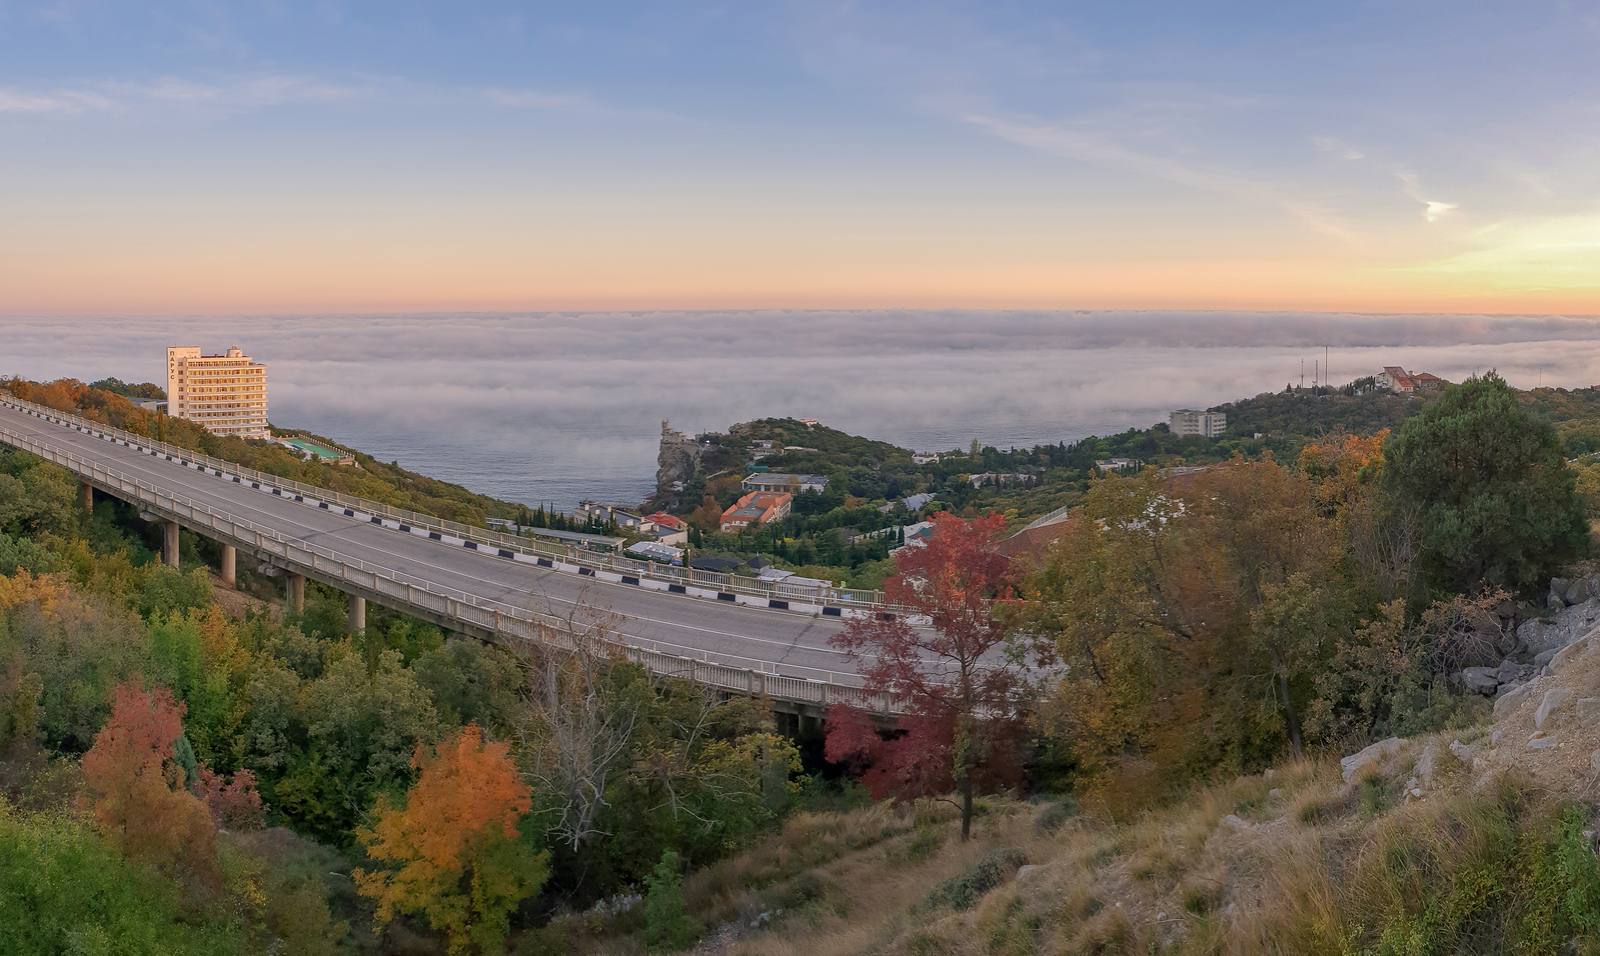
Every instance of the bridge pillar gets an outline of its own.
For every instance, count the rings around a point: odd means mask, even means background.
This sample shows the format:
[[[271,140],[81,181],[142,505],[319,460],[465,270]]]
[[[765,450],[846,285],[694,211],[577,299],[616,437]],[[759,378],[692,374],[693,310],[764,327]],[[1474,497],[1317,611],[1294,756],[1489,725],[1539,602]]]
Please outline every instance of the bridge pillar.
[[[366,624],[366,602],[364,598],[351,593],[348,598],[348,609],[347,616],[349,629],[358,633],[364,631]]]
[[[79,503],[85,512],[93,513],[93,489],[91,484],[86,481],[79,481]]]
[[[230,587],[236,586],[236,550],[232,545],[222,544],[220,559],[220,575],[224,584]]]
[[[303,613],[304,609],[305,583],[306,579],[303,575],[292,572],[288,572],[286,576],[286,593],[289,612],[295,614]]]
[[[175,521],[162,521],[163,529],[163,563],[173,568],[179,568],[179,526]]]

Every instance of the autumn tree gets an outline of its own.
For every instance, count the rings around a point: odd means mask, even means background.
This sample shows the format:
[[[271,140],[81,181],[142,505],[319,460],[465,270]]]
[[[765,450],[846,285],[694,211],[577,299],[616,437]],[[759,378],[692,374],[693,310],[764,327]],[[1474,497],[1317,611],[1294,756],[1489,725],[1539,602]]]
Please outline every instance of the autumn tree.
[[[195,876],[203,885],[214,886],[218,883],[213,824],[202,802],[186,789],[186,774],[178,764],[177,743],[182,734],[183,708],[164,687],[145,692],[131,681],[116,686],[110,716],[81,762],[93,799],[93,810],[96,820],[126,857],[177,867]]]
[[[1360,585],[1361,570],[1344,545],[1342,515],[1370,499],[1371,479],[1360,479],[1359,448],[1347,460],[1333,455],[1326,468],[1290,469],[1270,460],[1233,462],[1201,473],[1168,478],[1151,469],[1136,477],[1111,476],[1096,482],[1030,584],[1016,623],[1035,634],[1053,637],[1067,675],[1046,710],[1052,723],[1107,806],[1127,807],[1195,777],[1272,760],[1285,747],[1297,757],[1305,753],[1307,709],[1316,707],[1321,728],[1329,708],[1316,700],[1342,639],[1358,627],[1379,589]]]
[[[959,791],[963,840],[970,835],[973,799],[977,786],[1015,776],[1018,761],[1015,720],[1028,686],[1021,671],[1004,652],[1008,629],[994,614],[995,603],[1011,596],[1011,562],[994,548],[1005,521],[998,513],[968,521],[942,511],[933,517],[934,531],[925,545],[899,552],[895,575],[885,582],[885,598],[910,613],[856,618],[830,642],[844,650],[857,665],[868,692],[900,700],[909,710],[902,737],[886,742],[864,725],[862,715],[842,706],[830,709],[826,750],[829,760],[868,763],[868,779],[898,793],[924,793],[948,783]]]
[[[395,869],[353,872],[359,892],[376,900],[378,927],[388,924],[397,913],[421,912],[432,927],[446,934],[450,953],[499,953],[506,933],[509,914],[520,901],[538,890],[547,874],[545,853],[534,854],[520,840],[516,822],[531,809],[530,790],[521,780],[505,743],[484,740],[481,729],[471,723],[430,755],[419,745],[412,762],[420,774],[401,808],[380,797],[375,824],[356,833],[373,859],[395,864]]]

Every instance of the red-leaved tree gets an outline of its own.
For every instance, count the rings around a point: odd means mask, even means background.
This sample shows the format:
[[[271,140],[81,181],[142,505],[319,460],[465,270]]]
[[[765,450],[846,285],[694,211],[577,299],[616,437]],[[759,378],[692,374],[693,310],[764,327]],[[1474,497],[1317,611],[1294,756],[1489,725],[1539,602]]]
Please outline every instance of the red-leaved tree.
[[[868,715],[844,704],[830,708],[825,752],[829,760],[862,766],[863,780],[875,795],[923,796],[959,790],[963,840],[969,836],[975,789],[1016,784],[1021,768],[1019,710],[1028,686],[1019,668],[1005,653],[1006,628],[993,614],[995,603],[1010,597],[1012,562],[994,549],[1005,522],[999,514],[967,521],[945,512],[933,516],[934,532],[924,546],[906,548],[896,556],[896,574],[885,583],[886,598],[929,622],[914,624],[906,615],[854,620],[830,642],[852,656],[869,692],[886,694],[909,707],[892,737],[880,734]]]
[[[184,869],[204,886],[215,888],[221,881],[217,870],[214,826],[202,802],[185,788],[185,772],[177,762],[175,745],[182,732],[183,706],[163,687],[146,693],[136,683],[128,682],[115,687],[110,717],[80,762],[94,797],[93,808],[96,819],[126,857]]]
[[[264,810],[253,772],[244,768],[236,772],[230,782],[202,762],[197,769],[197,778],[193,789],[210,814],[214,823],[219,829],[238,830],[258,829],[264,824]]]

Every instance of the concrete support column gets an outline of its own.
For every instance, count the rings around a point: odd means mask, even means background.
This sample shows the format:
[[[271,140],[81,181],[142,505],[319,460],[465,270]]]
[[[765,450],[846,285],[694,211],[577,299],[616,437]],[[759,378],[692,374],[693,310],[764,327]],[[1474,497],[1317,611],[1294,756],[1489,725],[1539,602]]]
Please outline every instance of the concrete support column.
[[[350,630],[358,633],[364,631],[366,624],[366,602],[364,598],[351,593],[348,597],[348,606],[347,619]]]
[[[85,512],[92,513],[93,507],[93,489],[91,484],[86,481],[79,481],[79,499],[80,505]]]
[[[236,549],[232,546],[222,543],[220,561],[220,575],[224,584],[230,587],[236,586]]]
[[[179,568],[179,526],[175,521],[162,521],[163,529],[163,562],[173,568]]]
[[[290,613],[297,614],[303,613],[304,609],[305,583],[305,576],[297,573],[288,572],[286,578],[287,602]]]

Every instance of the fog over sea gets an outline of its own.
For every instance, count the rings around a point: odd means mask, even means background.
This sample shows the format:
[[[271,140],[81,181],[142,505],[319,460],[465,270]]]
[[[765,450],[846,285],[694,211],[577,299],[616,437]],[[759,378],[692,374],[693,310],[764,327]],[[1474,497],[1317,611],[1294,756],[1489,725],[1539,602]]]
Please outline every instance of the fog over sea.
[[[41,380],[63,377],[163,382],[166,345],[200,345],[208,354],[236,344],[269,367],[270,418],[278,426],[304,428],[415,470],[501,498],[568,509],[583,498],[635,504],[652,491],[661,420],[692,433],[761,417],[813,417],[833,427],[925,451],[966,447],[973,439],[998,447],[1064,441],[1151,425],[1177,406],[1201,408],[1298,383],[1303,360],[1307,385],[1327,346],[1335,385],[1394,364],[1455,380],[1494,367],[1514,385],[1578,387],[1600,382],[1600,320],[1590,317],[1506,317],[1144,311],[1140,312],[821,311],[689,312],[126,318],[0,317],[0,373]]]

